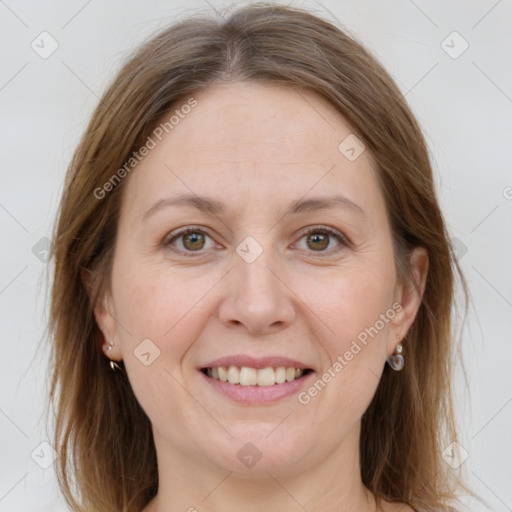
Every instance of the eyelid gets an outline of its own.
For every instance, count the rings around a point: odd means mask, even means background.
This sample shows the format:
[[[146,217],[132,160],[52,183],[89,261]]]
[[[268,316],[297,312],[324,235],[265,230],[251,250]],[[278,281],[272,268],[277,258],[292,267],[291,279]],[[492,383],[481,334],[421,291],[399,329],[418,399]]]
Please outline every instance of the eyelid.
[[[162,241],[162,245],[179,254],[187,256],[198,257],[204,254],[207,250],[191,251],[184,251],[173,246],[171,242],[189,233],[201,233],[213,240],[213,238],[204,227],[191,225],[183,228],[179,228],[166,235]],[[331,248],[330,250],[316,251],[307,251],[313,254],[318,253],[319,255],[336,253],[344,247],[352,247],[351,241],[342,233],[336,229],[328,226],[318,225],[314,225],[303,228],[299,237],[295,244],[308,234],[318,232],[325,232],[330,236],[335,238],[341,245],[336,248]]]
[[[305,227],[300,236],[299,239],[300,240],[306,235],[317,232],[326,232],[330,236],[336,238],[340,242],[340,246],[345,247],[352,247],[352,242],[341,232],[334,228],[328,226],[316,225]],[[334,252],[341,250],[339,246],[338,248],[331,248],[330,250],[318,251],[308,251],[311,253],[326,254],[330,254]]]
[[[195,251],[185,251],[181,249],[177,248],[173,246],[172,242],[189,233],[201,233],[213,240],[213,238],[208,232],[205,228],[198,226],[191,225],[183,228],[179,228],[167,234],[164,238],[162,242],[162,246],[169,249],[175,253],[186,256],[197,257],[203,255],[205,252],[205,250]]]

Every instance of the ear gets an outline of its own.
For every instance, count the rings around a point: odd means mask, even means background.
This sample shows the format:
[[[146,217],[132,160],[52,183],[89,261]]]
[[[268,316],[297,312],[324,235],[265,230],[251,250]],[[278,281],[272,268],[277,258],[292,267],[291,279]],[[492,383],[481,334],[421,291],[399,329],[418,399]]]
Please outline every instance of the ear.
[[[394,336],[390,336],[387,349],[389,354],[393,353],[397,344],[405,338],[409,329],[415,318],[421,304],[426,285],[429,263],[427,250],[423,247],[418,246],[413,249],[410,255],[410,277],[397,285],[395,296],[395,300],[399,302],[402,306],[392,321],[394,329]]]
[[[109,359],[119,361],[122,359],[122,355],[118,335],[117,323],[115,319],[115,312],[109,294],[105,293],[104,297],[99,300],[94,309],[96,321],[103,335],[104,341],[101,348],[103,352]]]
[[[103,335],[103,342],[101,348],[106,357],[112,360],[120,361],[122,358],[119,341],[117,335],[117,325],[115,319],[115,313],[111,296],[109,292],[105,291],[96,301],[94,308],[95,319],[98,326]],[[90,270],[82,269],[81,274],[81,278],[90,300],[94,300],[94,279]]]

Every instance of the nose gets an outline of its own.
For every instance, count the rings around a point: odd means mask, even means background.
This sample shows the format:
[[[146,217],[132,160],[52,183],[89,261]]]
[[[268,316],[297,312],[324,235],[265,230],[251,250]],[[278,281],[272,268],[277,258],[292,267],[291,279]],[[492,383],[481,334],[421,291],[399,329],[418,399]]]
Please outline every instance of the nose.
[[[293,293],[287,286],[284,274],[279,268],[275,261],[267,257],[268,251],[264,251],[254,262],[248,263],[240,259],[226,278],[226,292],[219,307],[219,315],[221,322],[227,327],[242,326],[252,335],[262,335],[272,333],[287,327],[293,322],[297,311],[294,306]]]

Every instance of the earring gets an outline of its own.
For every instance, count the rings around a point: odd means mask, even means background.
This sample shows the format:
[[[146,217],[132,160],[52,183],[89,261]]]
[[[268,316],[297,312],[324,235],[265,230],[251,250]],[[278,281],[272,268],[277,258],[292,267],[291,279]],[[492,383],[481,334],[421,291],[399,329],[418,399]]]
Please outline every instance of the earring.
[[[112,371],[122,371],[121,367],[114,361],[109,359],[109,364]],[[105,345],[106,345],[106,349],[107,351],[111,351],[113,348],[114,345],[115,344],[106,342]]]
[[[113,372],[114,371],[121,371],[121,367],[115,362],[116,361],[110,360],[110,366]]]
[[[387,362],[392,369],[396,371],[401,371],[404,366],[404,358],[402,354],[403,348],[401,343],[399,342],[396,346],[394,353],[387,358]],[[399,338],[399,336],[396,337]]]

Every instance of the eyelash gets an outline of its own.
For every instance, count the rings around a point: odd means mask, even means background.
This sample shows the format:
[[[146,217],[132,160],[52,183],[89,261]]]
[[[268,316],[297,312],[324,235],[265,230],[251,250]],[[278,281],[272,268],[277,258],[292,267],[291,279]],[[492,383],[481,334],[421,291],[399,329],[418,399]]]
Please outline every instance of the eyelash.
[[[203,255],[204,251],[186,251],[172,247],[172,242],[190,233],[201,233],[211,238],[203,229],[192,227],[190,227],[174,233],[170,233],[164,240],[163,245],[174,252],[181,254],[187,257],[197,257]],[[341,250],[345,247],[350,247],[351,243],[347,240],[345,236],[332,228],[328,227],[314,226],[301,234],[299,240],[312,233],[319,233],[326,234],[336,239],[341,244],[336,248],[328,250],[314,251],[309,252],[327,253],[330,254],[339,252]]]

